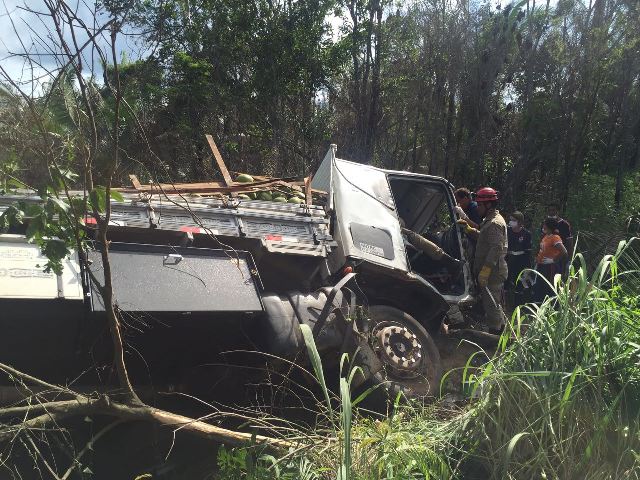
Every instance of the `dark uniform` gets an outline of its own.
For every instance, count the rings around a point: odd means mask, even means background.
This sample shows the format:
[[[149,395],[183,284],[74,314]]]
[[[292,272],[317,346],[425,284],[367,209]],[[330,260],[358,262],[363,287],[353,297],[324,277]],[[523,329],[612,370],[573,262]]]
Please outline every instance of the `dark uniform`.
[[[530,232],[523,227],[519,232],[515,232],[510,227],[507,231],[508,243],[507,261],[508,269],[508,278],[506,284],[506,288],[510,290],[514,290],[518,292],[522,290],[522,283],[516,284],[518,277],[522,271],[530,267],[531,250],[532,246],[532,237]]]

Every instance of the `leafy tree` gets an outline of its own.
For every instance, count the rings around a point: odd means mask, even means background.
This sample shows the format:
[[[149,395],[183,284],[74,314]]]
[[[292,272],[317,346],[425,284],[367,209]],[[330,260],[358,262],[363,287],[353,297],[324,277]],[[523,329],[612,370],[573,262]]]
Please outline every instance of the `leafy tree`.
[[[330,143],[337,143],[343,157],[378,165],[440,175],[473,189],[489,183],[502,191],[505,208],[530,208],[552,198],[568,205],[583,186],[582,176],[600,175],[615,180],[611,196],[615,208],[624,211],[627,174],[640,168],[640,94],[639,15],[637,2],[626,0],[598,0],[590,3],[568,0],[558,2],[525,0],[498,6],[447,0],[414,0],[401,5],[385,0],[260,0],[150,1],[136,3],[132,12],[130,2],[110,0],[105,4],[118,19],[127,10],[126,27],[141,33],[148,56],[133,62],[122,58],[120,76],[126,109],[122,111],[121,141],[128,153],[114,175],[123,183],[130,172],[174,180],[200,180],[216,176],[204,134],[214,134],[232,170],[277,175],[305,175],[313,171]],[[46,110],[47,127],[56,137],[56,148],[67,153],[65,166],[72,167],[108,121],[114,98],[98,79],[92,79],[82,92],[69,72],[47,87],[38,108]],[[35,184],[49,173],[36,160],[47,148],[33,139],[33,116],[18,100],[0,112],[0,141],[6,150],[14,152],[18,168],[30,170],[29,180]],[[77,102],[86,96],[95,110],[95,127],[78,113]],[[96,174],[108,159],[100,156],[109,149],[93,148]],[[73,139],[67,137],[80,124],[83,134]],[[146,134],[141,136],[137,123],[141,123]]]

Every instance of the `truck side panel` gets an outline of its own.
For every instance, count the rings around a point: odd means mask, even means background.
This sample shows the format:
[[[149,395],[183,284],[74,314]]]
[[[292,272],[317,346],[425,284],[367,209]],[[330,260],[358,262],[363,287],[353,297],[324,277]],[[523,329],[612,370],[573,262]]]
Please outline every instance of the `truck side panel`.
[[[47,259],[40,251],[39,247],[26,241],[23,235],[0,234],[0,298],[31,299],[59,299],[82,300],[83,292],[79,278],[79,270],[78,257],[76,253],[63,261],[64,268],[60,277],[53,272],[45,272],[44,269]]]
[[[162,246],[112,243],[109,250],[109,256],[115,300],[120,310],[131,312],[262,312],[263,308],[258,290],[259,279],[251,258],[246,252]],[[88,251],[89,268],[99,282],[103,283],[103,271],[100,251]],[[99,311],[105,310],[102,299],[92,281],[92,309]]]

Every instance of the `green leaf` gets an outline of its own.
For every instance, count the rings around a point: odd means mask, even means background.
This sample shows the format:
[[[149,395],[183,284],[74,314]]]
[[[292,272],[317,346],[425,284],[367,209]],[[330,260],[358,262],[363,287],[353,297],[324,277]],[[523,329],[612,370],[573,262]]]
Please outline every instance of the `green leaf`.
[[[42,205],[38,204],[28,204],[24,210],[26,218],[27,217],[35,217],[43,214],[44,210]]]
[[[19,208],[15,205],[11,205],[0,216],[0,231],[4,231],[8,230],[11,226],[19,226],[23,224],[24,220],[24,212]]]
[[[341,416],[341,424],[343,433],[342,448],[342,463],[338,479],[341,480],[349,480],[351,471],[351,435],[352,415],[353,417],[349,384],[346,378],[342,377],[340,380]]]
[[[47,239],[44,244],[43,252],[48,258],[53,259],[63,259],[68,255],[69,251],[66,244],[62,241],[57,239]]]
[[[23,183],[20,181],[16,179],[11,179],[7,181],[7,185],[12,188],[15,189],[23,188],[27,188],[27,186]]]
[[[47,272],[52,271],[58,275],[62,274],[63,266],[62,262],[70,253],[70,251],[65,243],[56,239],[47,239],[41,246],[41,252],[47,257],[48,261],[45,266],[44,271]]]
[[[48,185],[47,190],[51,189],[55,194],[63,190],[67,184],[66,179],[64,175],[61,171],[54,169],[51,170],[52,184]]]
[[[42,233],[45,227],[42,214],[40,214],[33,217],[29,220],[29,223],[25,234],[28,239],[38,238],[42,236]]]
[[[86,199],[80,196],[73,196],[70,200],[70,205],[73,211],[76,216],[82,218],[86,214],[87,203]]]
[[[113,190],[110,191],[110,196],[112,200],[114,200],[118,202],[124,202],[124,198],[122,194],[119,191]]]
[[[89,195],[89,201],[92,207],[100,213],[103,213],[106,209],[106,191],[104,187],[98,186],[91,191]]]
[[[328,388],[325,381],[324,373],[321,359],[317,349],[311,328],[305,324],[301,324],[300,327],[306,346],[309,357],[317,380],[321,387],[324,395],[326,404],[332,418],[333,416],[333,411],[331,405]]]
[[[69,206],[66,202],[59,198],[55,197],[49,197],[48,199],[48,203],[54,204],[56,208],[62,212],[68,212],[70,207]]]
[[[44,185],[40,187],[39,187],[37,191],[38,196],[44,201],[49,195],[49,193],[51,189],[48,185]]]
[[[506,473],[514,450],[519,440],[523,437],[530,434],[526,432],[520,432],[512,437],[508,445],[505,455],[503,469],[504,474],[502,478],[506,477]]]

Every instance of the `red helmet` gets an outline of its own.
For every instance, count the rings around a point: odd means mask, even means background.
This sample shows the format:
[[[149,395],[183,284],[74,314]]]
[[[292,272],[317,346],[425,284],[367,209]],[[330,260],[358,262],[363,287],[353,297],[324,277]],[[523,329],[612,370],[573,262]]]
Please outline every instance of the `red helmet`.
[[[490,187],[483,187],[476,192],[476,202],[498,201],[498,192],[494,189]]]

